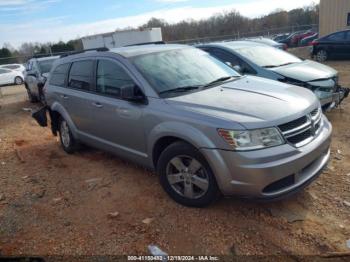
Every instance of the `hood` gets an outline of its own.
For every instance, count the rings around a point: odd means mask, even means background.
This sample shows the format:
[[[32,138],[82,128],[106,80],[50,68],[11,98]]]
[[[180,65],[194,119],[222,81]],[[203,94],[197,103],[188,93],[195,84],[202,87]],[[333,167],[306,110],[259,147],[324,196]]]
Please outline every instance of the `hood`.
[[[305,82],[327,79],[335,77],[338,73],[337,71],[328,66],[312,61],[306,60],[299,63],[295,63],[290,65],[274,68],[268,69],[275,72],[285,77]]]
[[[277,125],[291,121],[307,113],[319,105],[318,99],[312,92],[304,88],[293,86],[262,78],[248,76],[250,77],[243,77],[238,80],[226,83],[220,86],[189,94],[173,98],[166,99],[166,102],[175,107],[175,110],[185,110],[195,112],[204,115],[232,121],[240,124],[249,129],[265,127]]]

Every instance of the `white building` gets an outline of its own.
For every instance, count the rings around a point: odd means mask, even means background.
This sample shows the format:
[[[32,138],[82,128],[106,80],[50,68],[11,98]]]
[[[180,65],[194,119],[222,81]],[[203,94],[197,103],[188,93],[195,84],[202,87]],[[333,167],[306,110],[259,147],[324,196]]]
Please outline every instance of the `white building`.
[[[112,48],[125,46],[137,44],[162,41],[162,33],[161,28],[146,28],[148,29],[136,30],[131,30],[111,32],[111,33],[100,34],[84,37],[82,39],[83,46],[84,50],[103,47]]]

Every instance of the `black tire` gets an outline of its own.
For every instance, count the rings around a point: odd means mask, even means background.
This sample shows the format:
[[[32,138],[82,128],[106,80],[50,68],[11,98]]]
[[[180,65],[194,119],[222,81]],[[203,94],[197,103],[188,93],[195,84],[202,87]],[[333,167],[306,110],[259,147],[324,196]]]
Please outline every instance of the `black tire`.
[[[27,87],[27,92],[29,101],[32,103],[37,103],[38,102],[38,98],[34,95],[33,95],[29,89]]]
[[[22,85],[23,84],[23,80],[20,76],[16,76],[14,80],[14,84],[17,85]]]
[[[160,178],[160,182],[163,188],[173,200],[180,204],[191,207],[204,207],[209,205],[216,200],[217,200],[220,194],[215,177],[203,155],[195,148],[189,144],[184,142],[175,142],[166,148],[161,154],[158,161],[157,166],[157,172]],[[205,173],[207,186],[205,193],[197,198],[189,198],[184,196],[179,190],[177,191],[170,183],[167,175],[167,171],[171,161],[175,158],[182,156],[187,156],[197,161],[201,166],[199,170],[202,174]],[[185,188],[187,182],[184,181],[175,185],[181,186],[183,182],[183,188]],[[195,184],[191,182],[192,189],[198,189]]]
[[[75,139],[72,134],[69,126],[65,119],[61,117],[59,120],[59,133],[60,141],[61,145],[65,152],[69,154],[73,154],[78,148],[78,143]],[[67,131],[66,129],[67,127]]]

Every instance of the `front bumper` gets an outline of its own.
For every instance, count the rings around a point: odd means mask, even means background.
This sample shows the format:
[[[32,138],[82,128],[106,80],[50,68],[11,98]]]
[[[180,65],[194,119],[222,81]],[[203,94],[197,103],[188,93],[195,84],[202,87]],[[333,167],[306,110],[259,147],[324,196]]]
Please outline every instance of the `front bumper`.
[[[201,149],[201,151],[208,161],[216,177],[221,192],[225,195],[236,195],[251,198],[258,198],[271,199],[280,197],[291,193],[297,191],[309,182],[316,178],[327,164],[330,157],[330,148],[332,127],[328,120],[324,117],[324,124],[322,130],[314,140],[308,144],[300,148],[296,148],[288,144],[276,147],[260,150],[245,152],[228,151],[216,149]]]
[[[350,90],[349,88],[345,88],[340,86],[337,86],[335,91],[331,92],[315,92],[316,96],[319,98],[323,111],[327,111],[339,106],[345,98],[347,98],[349,94]]]

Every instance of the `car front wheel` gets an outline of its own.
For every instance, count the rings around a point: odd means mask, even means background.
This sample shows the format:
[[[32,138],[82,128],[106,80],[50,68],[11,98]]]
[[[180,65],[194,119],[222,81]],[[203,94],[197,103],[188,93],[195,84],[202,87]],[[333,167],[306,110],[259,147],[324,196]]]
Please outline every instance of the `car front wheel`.
[[[215,177],[212,172],[207,162],[201,153],[195,147],[183,142],[176,142],[164,150],[161,155],[158,162],[157,169],[160,179],[161,185],[171,198],[182,205],[194,207],[204,207],[210,204],[218,198],[219,192]]]
[[[66,153],[71,154],[75,152],[77,148],[77,143],[71,132],[71,131],[67,122],[65,119],[61,118],[60,120],[59,129],[60,140],[62,147]]]

